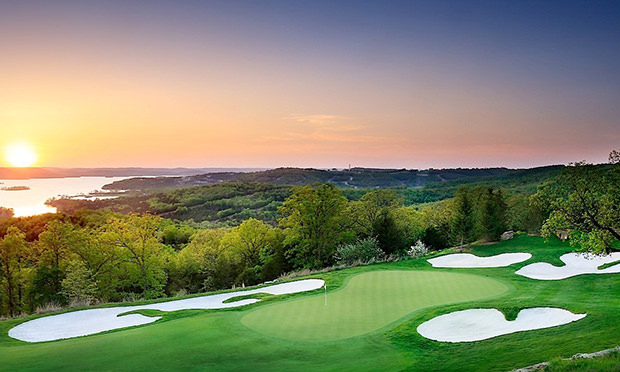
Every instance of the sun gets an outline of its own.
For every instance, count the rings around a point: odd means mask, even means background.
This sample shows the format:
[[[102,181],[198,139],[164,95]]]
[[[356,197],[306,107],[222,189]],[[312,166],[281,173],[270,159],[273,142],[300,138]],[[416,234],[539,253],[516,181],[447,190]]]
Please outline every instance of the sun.
[[[27,144],[15,144],[5,147],[5,156],[6,160],[11,166],[16,167],[28,167],[32,165],[37,159],[37,155],[33,147]]]

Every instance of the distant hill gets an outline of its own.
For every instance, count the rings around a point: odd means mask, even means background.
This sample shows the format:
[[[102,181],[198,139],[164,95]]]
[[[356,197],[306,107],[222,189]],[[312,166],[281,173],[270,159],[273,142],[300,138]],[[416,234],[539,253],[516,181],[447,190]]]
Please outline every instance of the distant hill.
[[[426,170],[355,168],[348,170],[329,170],[293,168],[279,168],[270,170],[250,172],[222,172],[179,177],[133,178],[119,181],[103,186],[107,190],[138,190],[142,191],[218,184],[225,182],[255,182],[279,185],[304,185],[316,183],[331,183],[339,187],[356,189],[361,188],[393,187],[422,188],[428,184],[447,183],[457,184],[479,180],[502,179],[508,177],[522,178],[557,171],[564,166],[551,166],[545,167],[519,170],[503,168],[455,169],[430,169]]]
[[[393,188],[407,205],[433,202],[452,197],[459,186],[466,184],[471,186],[484,185],[504,188],[513,193],[533,193],[540,184],[554,177],[564,166],[544,167],[518,170],[503,168],[477,169],[406,170],[354,168],[350,170],[328,170],[284,168],[249,173],[225,172],[179,177],[134,178],[115,182],[103,187],[110,191],[129,190],[117,199],[85,200],[67,199],[54,199],[47,203],[61,211],[71,214],[83,208],[107,210],[124,213],[152,213],[172,219],[202,221],[218,225],[236,225],[251,217],[274,223],[279,216],[278,208],[291,192],[291,186],[330,182],[340,187],[347,199],[356,200],[375,188]]]
[[[216,172],[249,172],[263,170],[266,168],[145,168],[135,167],[113,168],[65,168],[43,167],[18,168],[4,167],[0,167],[0,179],[22,179],[45,178],[84,177],[121,177],[144,176],[184,176],[213,173]]]

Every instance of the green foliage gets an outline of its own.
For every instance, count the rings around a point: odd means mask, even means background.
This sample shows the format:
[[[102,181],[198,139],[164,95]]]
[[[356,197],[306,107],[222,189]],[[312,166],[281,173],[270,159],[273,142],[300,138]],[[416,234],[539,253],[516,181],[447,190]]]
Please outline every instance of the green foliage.
[[[65,277],[65,271],[56,266],[51,266],[41,265],[36,268],[31,291],[34,306],[42,307],[48,304],[61,305],[66,305],[67,301],[62,291],[61,283]]]
[[[22,288],[24,287],[24,263],[27,247],[27,243],[25,240],[25,235],[18,229],[10,226],[7,232],[0,242],[0,264],[1,284],[2,304],[6,314],[12,316],[18,314],[23,308]]]
[[[196,231],[196,229],[190,226],[182,224],[167,224],[163,229],[163,233],[162,240],[164,244],[172,247],[176,250],[178,250],[185,246],[190,242],[191,238]]]
[[[336,245],[345,239],[344,228],[346,221],[345,211],[347,200],[336,187],[330,184],[323,185],[295,187],[291,196],[287,198],[280,209],[282,217],[279,222],[282,227],[287,229],[285,244],[292,247],[291,251],[297,266],[316,268],[327,266],[333,263],[334,250]]]
[[[337,263],[340,264],[350,265],[357,262],[364,263],[381,260],[384,256],[384,252],[380,249],[378,240],[373,237],[369,237],[356,241],[355,243],[343,244],[337,246],[335,255]]]
[[[237,227],[231,229],[223,239],[221,243],[234,259],[241,261],[246,267],[253,267],[261,265],[261,257],[275,242],[276,235],[274,228],[256,219],[250,218]]]
[[[501,189],[494,189],[491,187],[484,187],[480,186],[473,191],[478,193],[478,220],[481,231],[480,232],[480,236],[487,240],[499,240],[500,236],[506,229],[506,216],[507,206],[504,200],[504,196]]]
[[[324,370],[391,371],[506,371],[561,357],[607,349],[617,345],[620,326],[618,319],[620,274],[584,275],[561,281],[538,281],[515,275],[515,270],[527,262],[503,268],[473,269],[434,269],[422,258],[391,263],[384,263],[314,274],[327,282],[327,306],[323,290],[266,299],[270,302],[233,310],[190,310],[174,312],[140,311],[151,316],[164,316],[155,324],[67,340],[34,344],[24,343],[7,337],[8,330],[26,319],[8,319],[0,322],[0,358],[3,370],[38,371],[129,370],[133,371],[174,370],[213,370],[217,371],[268,370],[320,371]],[[499,308],[510,320],[522,309],[537,306],[561,307],[576,313],[588,313],[584,319],[562,326],[516,333],[472,343],[448,343],[431,341],[420,336],[416,329],[423,322],[445,313],[474,308]],[[546,242],[541,238],[518,234],[515,239],[495,244],[473,245],[471,253],[482,257],[511,252],[527,252],[532,254],[531,262],[545,261],[561,266],[560,256],[572,248],[553,237]],[[572,370],[613,370],[618,358],[613,355],[610,363],[597,360],[576,361]],[[470,297],[474,292],[490,293],[483,288],[488,281],[504,283],[510,290],[499,297],[474,299]],[[265,333],[278,332],[288,338],[270,337],[249,328],[243,323],[253,316],[271,323],[261,326]],[[336,306],[348,306],[346,311],[329,312]],[[437,307],[438,294],[449,297]],[[356,337],[341,339],[342,335],[357,333]],[[412,285],[411,280],[416,276],[420,285]],[[419,306],[409,307],[415,301]]]
[[[510,194],[491,186],[464,187],[458,190],[455,198],[418,206],[404,205],[412,190],[403,187],[390,189],[354,189],[346,192],[357,200],[348,201],[343,195],[343,191],[330,184],[307,186],[293,188],[263,184],[228,183],[209,186],[176,189],[145,195],[136,195],[124,198],[129,203],[111,202],[111,209],[128,211],[163,204],[171,207],[161,208],[163,216],[188,218],[185,222],[149,215],[124,215],[102,209],[96,211],[80,210],[70,216],[61,214],[0,221],[0,238],[13,226],[22,230],[29,247],[19,262],[19,285],[10,287],[18,293],[12,308],[27,312],[48,302],[63,304],[70,301],[76,303],[119,301],[128,298],[150,298],[179,293],[193,293],[253,284],[274,279],[286,272],[302,268],[318,269],[334,264],[337,259],[365,261],[385,255],[404,256],[417,241],[434,250],[479,239],[495,239],[506,225],[523,226],[529,224],[532,204],[526,194]],[[371,172],[378,180],[387,174],[376,170]],[[4,296],[2,314],[8,314],[7,300]],[[445,183],[455,182],[462,177],[455,171],[453,180]],[[398,171],[388,177],[405,175]]]
[[[146,215],[142,216],[131,215],[123,218],[113,218],[109,220],[104,230],[105,238],[108,243],[118,248],[121,265],[120,269],[123,271],[123,279],[121,285],[129,292],[148,293],[148,297],[159,297],[163,295],[163,291],[167,277],[164,267],[168,259],[165,253],[164,245],[159,242],[158,229],[160,222],[159,217]]]
[[[96,299],[97,293],[97,286],[92,273],[82,261],[70,261],[67,266],[65,278],[61,281],[62,289],[61,293],[72,303],[76,303],[88,305],[92,303]]]
[[[457,191],[454,200],[454,215],[451,221],[451,226],[456,242],[460,245],[470,242],[474,240],[474,226],[475,222],[474,217],[474,205],[471,194],[471,189],[466,186],[461,186]]]
[[[545,236],[552,236],[559,230],[571,230],[571,241],[574,246],[579,247],[595,252],[608,252],[614,249],[611,243],[615,240],[620,240],[620,164],[597,166],[581,162],[575,163],[568,167],[551,183],[546,184],[538,192],[538,198],[550,200],[551,213],[545,222],[542,231]]]

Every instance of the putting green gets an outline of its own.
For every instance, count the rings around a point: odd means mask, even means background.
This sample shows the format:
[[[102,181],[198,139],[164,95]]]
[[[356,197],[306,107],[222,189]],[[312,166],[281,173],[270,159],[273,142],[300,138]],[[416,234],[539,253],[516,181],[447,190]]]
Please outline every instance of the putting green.
[[[324,295],[322,294],[261,307],[248,313],[241,320],[244,325],[263,334],[286,339],[317,341],[337,340],[365,334],[379,329],[422,308],[460,302],[478,300],[497,296],[508,291],[509,287],[502,282],[486,277],[461,273],[422,271],[395,271],[388,270],[363,273],[352,277],[342,289]]]

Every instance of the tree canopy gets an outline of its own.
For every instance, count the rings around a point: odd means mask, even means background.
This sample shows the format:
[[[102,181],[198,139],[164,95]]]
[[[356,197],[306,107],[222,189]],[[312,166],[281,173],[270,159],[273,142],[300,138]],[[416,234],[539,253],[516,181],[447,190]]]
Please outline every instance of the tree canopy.
[[[544,185],[538,192],[540,199],[549,199],[551,211],[549,218],[544,223],[542,231],[545,236],[551,236],[561,230],[570,231],[571,244],[593,252],[602,253],[616,250],[612,244],[614,240],[620,240],[620,164],[594,165],[583,162],[578,162],[570,165],[553,181]],[[616,155],[612,152],[610,160]]]

